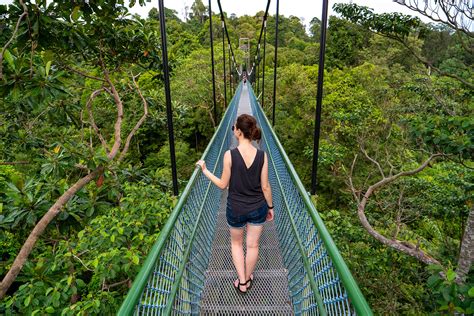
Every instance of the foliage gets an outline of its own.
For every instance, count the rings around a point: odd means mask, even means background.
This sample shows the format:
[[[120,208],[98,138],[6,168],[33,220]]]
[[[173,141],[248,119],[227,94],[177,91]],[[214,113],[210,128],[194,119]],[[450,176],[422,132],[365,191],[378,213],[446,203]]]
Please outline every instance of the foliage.
[[[433,292],[433,298],[438,306],[436,315],[442,315],[446,313],[450,315],[461,314],[469,315],[474,314],[474,284],[473,280],[469,280],[464,284],[459,284],[456,279],[456,273],[450,268],[445,272],[440,266],[432,266],[428,268],[432,274],[428,279],[428,285]],[[441,276],[442,272],[446,277]]]
[[[130,83],[134,75],[149,108],[149,116],[130,143],[130,150],[122,162],[108,165],[103,175],[77,193],[61,211],[38,242],[32,255],[0,306],[0,314],[114,314],[175,203],[170,194],[171,176],[161,54],[158,10],[152,9],[146,18],[129,15],[124,0],[76,1],[55,1],[25,1],[29,17],[20,22],[18,35],[5,52],[0,90],[0,162],[23,162],[19,164],[0,165],[0,277],[5,274],[32,227],[58,197],[76,180],[108,160],[92,127],[86,106],[92,92],[102,87],[103,63],[116,87],[125,107],[123,133],[129,133],[143,114],[143,105],[139,93]],[[471,89],[454,78],[431,73],[427,64],[470,81],[472,77],[473,54],[463,48],[467,37],[435,24],[423,24],[419,19],[397,13],[375,14],[371,9],[353,4],[336,4],[334,8],[342,16],[329,18],[319,161],[317,207],[375,314],[397,314],[470,313],[472,308],[472,270],[464,286],[455,283],[453,277],[465,220],[472,204],[473,94]],[[194,1],[186,21],[181,21],[176,11],[165,9],[171,77],[171,91],[177,154],[178,176],[182,186],[194,169],[194,163],[208,143],[225,110],[220,16],[213,16],[217,108],[215,121],[210,70],[209,23],[205,1]],[[310,184],[319,51],[320,22],[316,17],[309,22],[309,34],[299,17],[281,15],[279,19],[276,119],[275,129],[304,184]],[[419,245],[445,265],[445,279],[441,278],[437,268],[427,268],[417,261],[382,245],[368,235],[360,225],[347,181],[354,155],[359,155],[352,179],[358,188],[380,176],[373,163],[360,158],[361,147],[379,161],[384,172],[412,169],[430,152],[443,152],[446,157],[416,176],[402,179],[376,193],[376,200],[367,207],[367,219],[379,232]],[[226,15],[231,43],[238,43],[239,37],[249,37],[251,48],[257,45],[263,11],[251,16]],[[97,125],[106,139],[113,139],[116,110],[111,96],[103,92],[91,104]],[[275,15],[270,15],[268,20],[265,74],[265,110],[271,113],[275,33]],[[16,2],[10,6],[0,5],[0,44],[9,40],[23,8]],[[237,62],[243,64],[242,53],[235,49]]]
[[[173,199],[158,187],[139,182],[134,184],[124,184],[120,205],[103,210],[82,229],[77,232],[51,228],[50,237],[42,240],[39,249],[33,259],[29,261],[21,279],[21,284],[15,293],[0,303],[0,310],[4,315],[59,313],[67,315],[104,313],[109,315],[117,310],[127,289],[159,234],[160,229],[167,219],[173,204]],[[0,241],[2,245],[11,240],[11,234],[2,235]],[[7,265],[11,263],[12,258],[6,260]]]

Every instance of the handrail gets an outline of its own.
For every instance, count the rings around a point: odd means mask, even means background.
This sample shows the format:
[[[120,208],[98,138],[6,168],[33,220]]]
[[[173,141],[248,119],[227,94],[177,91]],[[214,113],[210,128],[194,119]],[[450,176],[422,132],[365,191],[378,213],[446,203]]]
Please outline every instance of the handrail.
[[[138,302],[143,291],[152,272],[157,259],[159,257],[172,230],[190,193],[191,189],[197,180],[200,173],[200,169],[196,167],[191,176],[176,205],[165,224],[157,240],[153,246],[143,265],[133,283],[128,293],[117,314],[120,316],[127,316],[132,314]],[[204,152],[201,159],[205,160],[211,148],[214,144],[219,130],[220,130],[225,119],[222,119],[219,125]],[[235,107],[229,106],[225,112],[224,117],[230,115],[231,111],[235,110]],[[231,103],[235,100],[232,98]],[[242,88],[240,84],[239,89]]]
[[[271,126],[271,124],[259,105],[254,107],[258,111],[262,113],[261,118],[262,116],[270,128],[269,128],[283,161],[288,169],[289,173],[295,184],[306,206],[310,216],[314,224],[318,229],[319,234],[338,273],[351,301],[351,304],[359,315],[369,316],[373,314],[366,300],[343,259],[338,250],[324,223],[318,213],[314,205],[311,201],[308,193],[305,189],[277,136]],[[250,84],[249,86],[253,94],[254,94]],[[258,100],[253,101],[258,103]]]

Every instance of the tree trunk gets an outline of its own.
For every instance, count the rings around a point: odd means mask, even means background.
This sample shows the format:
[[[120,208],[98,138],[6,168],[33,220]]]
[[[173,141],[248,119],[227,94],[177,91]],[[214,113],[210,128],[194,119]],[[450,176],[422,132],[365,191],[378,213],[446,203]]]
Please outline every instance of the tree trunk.
[[[458,281],[463,282],[471,267],[474,260],[474,206],[472,206],[468,216],[464,233],[462,240],[460,253],[459,255],[458,266],[456,272]]]

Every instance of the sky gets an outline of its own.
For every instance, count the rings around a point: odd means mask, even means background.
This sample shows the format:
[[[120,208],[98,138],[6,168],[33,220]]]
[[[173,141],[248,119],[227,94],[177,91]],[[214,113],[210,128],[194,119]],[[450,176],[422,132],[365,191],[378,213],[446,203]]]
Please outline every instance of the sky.
[[[292,15],[301,18],[307,26],[313,17],[317,17],[321,20],[322,5],[322,1],[308,0],[280,0],[279,9],[280,15],[288,16]],[[336,1],[329,1],[329,15],[335,14],[332,10],[332,6],[336,3],[347,3],[351,2],[372,8],[376,13],[393,12],[397,12],[417,16],[426,22],[432,21],[414,12],[403,6],[393,2],[392,0],[338,0]],[[234,13],[238,16],[245,15],[254,15],[259,11],[264,11],[266,6],[267,0],[221,0],[222,9],[229,14]],[[185,6],[190,8],[194,0],[164,0],[165,7],[176,10],[181,18],[184,19]],[[146,17],[150,9],[158,6],[158,0],[154,0],[147,3],[146,7],[141,7],[137,4],[129,10],[132,13],[137,13]],[[276,14],[276,0],[272,0],[268,11],[272,14]],[[212,0],[211,6],[214,13],[218,12],[217,0]],[[7,4],[12,3],[12,0],[0,0],[0,4]],[[203,0],[204,4],[208,6],[208,0]]]
[[[289,16],[291,15],[296,16],[303,20],[303,23],[307,25],[313,17],[317,17],[321,20],[322,5],[322,1],[308,0],[279,0],[279,11],[280,15]],[[351,2],[371,8],[377,13],[394,12],[399,12],[420,17],[424,22],[429,22],[430,20],[418,14],[409,9],[390,0],[339,0],[335,1],[329,1],[329,15],[335,14],[332,10],[332,6],[336,3],[347,3]],[[229,14],[234,13],[238,16],[246,15],[253,15],[259,11],[264,11],[267,3],[267,0],[221,0],[222,9]],[[195,0],[164,0],[165,7],[176,10],[181,18],[183,19],[186,5],[189,9]],[[158,0],[154,0],[145,7],[140,7],[137,5],[129,11],[146,16],[150,8],[157,7]],[[272,14],[276,14],[276,0],[272,0],[268,11]],[[212,0],[211,5],[213,12],[217,13],[218,9],[217,0]],[[207,6],[209,0],[203,0],[203,3]]]

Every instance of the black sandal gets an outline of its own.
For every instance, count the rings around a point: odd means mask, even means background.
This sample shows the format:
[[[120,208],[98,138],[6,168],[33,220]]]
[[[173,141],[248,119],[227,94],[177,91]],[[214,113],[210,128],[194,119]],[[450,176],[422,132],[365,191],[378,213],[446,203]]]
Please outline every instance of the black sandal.
[[[248,291],[243,291],[239,288],[242,286],[247,284],[249,282],[241,283],[240,284],[240,279],[237,286],[235,284],[235,280],[233,283],[234,288],[241,294],[244,294]]]
[[[247,285],[247,291],[252,287],[253,283],[253,282],[255,278],[253,274],[253,273],[250,275],[254,277],[252,278],[248,278],[250,279],[246,281],[245,284],[248,284],[250,281],[250,285]]]

